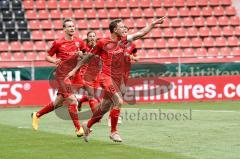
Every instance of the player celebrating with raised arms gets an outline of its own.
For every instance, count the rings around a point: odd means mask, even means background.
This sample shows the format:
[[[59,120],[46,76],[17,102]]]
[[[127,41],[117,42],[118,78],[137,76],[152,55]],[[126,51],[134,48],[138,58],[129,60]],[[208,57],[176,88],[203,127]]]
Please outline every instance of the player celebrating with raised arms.
[[[111,124],[117,125],[118,118],[116,114],[120,114],[120,108],[123,103],[123,98],[121,94],[120,87],[122,79],[122,73],[125,70],[122,67],[122,72],[111,68],[121,67],[121,63],[123,59],[127,43],[136,40],[143,37],[153,29],[157,25],[163,23],[165,17],[163,17],[154,21],[149,25],[148,25],[135,34],[124,36],[123,31],[124,33],[125,26],[121,19],[117,19],[110,22],[109,27],[110,32],[111,36],[107,38],[100,39],[97,43],[93,53],[101,57],[103,63],[100,83],[104,90],[105,94],[103,100],[100,104],[98,108],[94,111],[93,116],[88,121],[83,123],[82,125],[84,132],[84,140],[88,143],[88,137],[90,132],[90,128],[101,119],[106,112],[112,107],[113,115],[117,118]],[[111,132],[110,139],[116,142],[121,142],[122,140],[118,132]],[[75,74],[82,64],[80,61],[73,70],[69,73],[69,77]],[[117,60],[120,63],[116,63]]]
[[[70,87],[64,83],[65,77],[72,68],[74,68],[77,63],[77,58],[81,58],[82,54],[86,50],[84,41],[74,36],[75,31],[75,27],[74,23],[72,19],[68,18],[63,21],[63,28],[66,35],[62,38],[54,41],[51,47],[48,52],[48,55],[46,56],[46,60],[51,63],[55,64],[57,67],[54,73],[55,77],[54,82],[55,87],[57,87],[58,91],[57,96],[54,102],[50,102],[50,103],[46,105],[38,111],[32,114],[32,126],[34,130],[38,129],[39,118],[48,113],[52,111],[56,108],[63,105],[64,101],[68,106],[68,110],[71,118],[76,129],[77,136],[83,136],[83,131],[78,119],[77,112],[77,106],[78,102]],[[56,54],[56,58],[52,57]],[[68,60],[72,58],[74,60]]]

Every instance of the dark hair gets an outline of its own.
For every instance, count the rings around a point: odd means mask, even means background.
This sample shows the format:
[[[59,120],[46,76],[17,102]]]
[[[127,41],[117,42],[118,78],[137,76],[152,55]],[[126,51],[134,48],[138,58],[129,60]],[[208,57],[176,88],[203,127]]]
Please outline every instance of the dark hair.
[[[91,30],[87,32],[87,37],[90,33],[94,33],[96,35],[95,31]]]
[[[67,27],[66,26],[65,24],[68,22],[72,21],[73,23],[73,19],[71,18],[65,18],[63,21],[63,28]]]
[[[112,20],[109,25],[109,29],[111,33],[113,33],[115,28],[116,27],[118,23],[122,22],[122,20],[120,19],[114,19],[116,20]]]

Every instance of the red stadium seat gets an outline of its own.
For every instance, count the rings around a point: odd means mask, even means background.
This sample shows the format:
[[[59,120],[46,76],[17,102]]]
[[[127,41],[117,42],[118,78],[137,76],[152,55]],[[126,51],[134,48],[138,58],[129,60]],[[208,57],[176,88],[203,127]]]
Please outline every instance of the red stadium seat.
[[[190,37],[194,37],[198,36],[198,32],[197,28],[193,27],[191,27],[187,29],[187,36]]]
[[[35,2],[35,8],[38,9],[46,9],[46,1],[44,0],[39,0]]]
[[[213,47],[214,45],[214,39],[211,37],[207,37],[206,39],[205,37],[203,43],[205,47]]]
[[[49,31],[45,31],[45,40],[54,40],[55,38],[55,31],[53,30],[47,30]]]
[[[25,59],[25,54],[21,52],[16,52],[18,53],[14,53],[13,56],[13,60],[21,61]]]
[[[64,10],[62,10],[62,18],[70,18],[74,16],[73,12],[71,11],[73,10],[66,9]]]
[[[184,7],[184,0],[175,0],[175,7]]]
[[[228,17],[224,16],[223,16],[219,18],[218,21],[218,25],[221,26],[227,26],[229,24]]]
[[[198,48],[196,51],[196,55],[199,56],[207,56],[207,52],[206,48]]]
[[[135,24],[136,22],[136,27],[139,28],[145,27],[146,25],[146,20],[141,18],[140,19],[136,19]]]
[[[218,56],[219,54],[219,50],[216,48],[209,48],[207,54],[209,56]]]
[[[47,54],[46,52],[39,52],[38,54],[38,58],[36,59],[41,60],[45,60],[45,58]]]
[[[3,61],[4,60],[8,60],[6,61],[11,60],[12,60],[12,54],[8,52],[4,52],[2,53],[1,54],[1,60]]]
[[[47,3],[46,7],[49,9],[57,9],[58,5],[57,0],[49,0],[51,1],[47,1]]]
[[[22,50],[25,51],[33,51],[34,49],[33,50],[34,46],[32,41],[24,41],[22,44]]]
[[[59,4],[59,8],[62,9],[69,9],[70,7],[70,5],[69,0],[60,0]]]
[[[93,4],[94,4],[92,0],[83,0],[82,5],[83,8],[88,9],[93,8]]]
[[[97,14],[95,10],[93,9],[89,9],[85,10],[87,17],[88,18],[96,18]]]
[[[38,15],[38,19],[42,19],[40,20],[45,19],[49,19],[49,12],[46,10],[39,10]]]
[[[159,55],[159,57],[170,57],[170,54],[168,49],[161,49]]]
[[[108,19],[105,19],[101,20],[101,27],[104,28],[104,29],[109,27],[109,20]],[[128,24],[127,26],[129,27]]]
[[[219,5],[219,0],[209,0],[209,5],[211,6],[215,6]]]
[[[220,47],[225,47],[227,45],[227,41],[226,40],[224,37],[217,37],[215,42],[215,46]]]
[[[177,48],[179,46],[178,43],[178,39],[172,38],[173,39],[169,39],[168,42],[168,47],[171,48]]]
[[[148,57],[153,58],[158,58],[159,56],[159,51],[154,49],[152,49],[147,52]]]
[[[191,44],[190,39],[186,38],[181,38],[180,41],[180,47],[183,48],[187,48],[191,46]]]
[[[152,33],[152,37],[155,38],[162,37],[162,30],[159,28],[155,28],[150,32]]]
[[[169,38],[174,37],[174,29],[172,28],[168,28],[164,29],[164,37],[165,37]]]
[[[104,8],[104,5],[105,1],[103,0],[95,0],[95,1],[94,5],[96,9]]]
[[[208,37],[210,33],[209,28],[207,27],[201,27],[199,30],[199,36],[204,37]]]
[[[235,34],[236,36],[240,36],[240,26],[236,27],[235,28]]]
[[[52,29],[52,22],[48,20],[42,20],[41,23],[41,28],[44,29],[48,30]]]
[[[118,0],[117,3],[118,8],[127,8],[128,4],[128,1],[126,0]]]
[[[131,0],[127,3],[130,3],[128,4],[130,8],[134,8],[138,7],[139,3],[137,0]]]
[[[36,40],[42,40],[43,39],[43,35],[42,31],[36,30],[38,31],[32,31],[32,35],[31,33],[32,37],[31,39]]]
[[[178,15],[178,10],[175,8],[169,8],[167,12],[168,12],[168,17],[177,17]]]
[[[195,52],[194,49],[190,48],[186,48],[185,50],[184,48],[183,56],[186,57],[194,57],[195,55],[194,56]]]
[[[89,20],[89,27],[92,28],[100,28],[100,25],[99,20],[95,19],[91,19],[93,20]]]
[[[200,0],[198,1],[197,2],[198,6],[203,7],[207,6],[208,4],[208,0]]]
[[[223,16],[224,15],[224,11],[223,7],[219,6],[218,7],[214,7],[214,13],[213,11],[214,15],[215,16]]]
[[[52,10],[50,11],[51,19],[61,19],[61,14],[59,10]]]
[[[233,47],[238,46],[239,48],[239,41],[237,37],[228,37],[228,41],[227,39],[228,43],[228,46]]]
[[[182,23],[182,20],[179,18],[172,18],[171,22],[171,26],[174,27],[181,27]]]
[[[221,0],[220,3],[220,5],[224,6],[228,6],[231,5],[232,1],[233,0]]]
[[[10,45],[10,50],[13,51],[21,51],[21,43],[18,41],[13,41],[15,42],[11,42]]]
[[[126,9],[121,9],[120,12],[121,18],[129,18],[131,15],[131,13],[129,9],[125,8]]]
[[[223,35],[226,36],[232,36],[234,33],[234,29],[232,27],[228,26],[227,26],[223,28]]]
[[[208,17],[206,20],[206,25],[212,27],[212,26],[216,26],[217,25],[217,21],[216,17]]]
[[[171,57],[182,57],[183,55],[183,53],[182,49],[172,49],[171,53]]]
[[[160,17],[165,16],[166,16],[167,12],[164,8],[158,8],[154,11],[156,12],[156,16]]]
[[[177,28],[175,32],[177,38],[178,37],[185,37],[186,36],[186,32],[185,28]]]
[[[163,0],[153,0],[152,3],[153,8],[158,7],[156,8],[161,7],[162,7],[162,2],[161,1]]]
[[[135,8],[133,9],[132,10],[132,16],[130,16],[134,18],[139,17],[143,17],[143,11],[139,8]]]
[[[84,19],[85,17],[85,11],[80,9],[76,9],[78,10],[74,10],[74,15],[75,19]]]
[[[8,42],[0,42],[0,51],[8,51],[9,50],[9,46]]]
[[[109,12],[109,18],[119,18],[120,17],[120,13],[118,9],[110,9],[108,10]]]
[[[109,8],[115,8],[117,3],[115,0],[108,0],[105,4],[106,7]]]
[[[142,8],[147,8],[151,7],[151,0],[141,0],[140,3]]]
[[[94,32],[95,32],[97,37],[100,38],[104,37],[103,36],[103,32],[100,30],[94,30]]]
[[[76,0],[72,0],[70,6],[71,4],[71,8],[74,9],[80,10],[82,2],[83,1]]]
[[[37,12],[33,10],[27,10],[25,16],[26,14],[26,18],[31,20],[32,19],[37,19]]]
[[[174,7],[174,0],[163,0],[163,4],[162,2],[163,7],[167,7],[171,8]]]
[[[201,10],[197,7],[192,7],[190,11],[191,16],[194,17],[199,17],[201,14]]]
[[[189,27],[193,26],[194,23],[192,18],[190,17],[185,17],[187,18],[183,18],[183,23],[184,27]]]
[[[212,27],[211,30],[211,36],[215,37],[220,36],[221,36],[221,28],[217,27]]]
[[[85,20],[78,20],[77,23],[78,28],[83,29],[89,28],[88,27],[88,22]]]
[[[240,55],[240,47],[234,47],[232,50],[232,54],[235,55]]]
[[[55,38],[58,39],[62,38],[64,36],[64,32],[61,30],[60,30],[56,32]]]
[[[27,0],[23,1],[23,3],[24,9],[29,10],[27,9],[33,10],[34,8],[34,1],[32,0],[25,1]]]
[[[180,8],[179,11],[179,15],[182,17],[188,17],[190,14],[190,12],[188,8],[186,7],[182,7],[184,8]]]
[[[155,43],[155,45],[156,43],[155,48],[166,48],[167,45],[165,39],[161,38],[162,39],[157,39]]]
[[[149,18],[154,17],[154,10],[151,8],[147,8],[145,9],[144,10],[144,17]]]
[[[53,25],[54,29],[62,29],[63,27],[62,21],[60,20],[53,20]]]
[[[192,47],[197,48],[202,47],[202,43],[203,43],[201,38],[195,37],[197,38],[192,38]]]
[[[239,26],[240,24],[240,18],[237,16],[234,16],[230,17],[230,25],[235,26]]]
[[[196,5],[196,1],[194,0],[187,0],[185,5],[188,7],[195,7]]]
[[[37,20],[32,20],[28,22],[28,28],[32,30],[37,30],[41,29],[41,25],[39,21]]]
[[[28,60],[36,60],[37,58],[37,54],[33,52],[27,52],[25,57],[27,61]]]
[[[222,47],[224,48],[220,48],[220,53],[219,54],[223,56],[226,56],[231,55],[231,49],[227,47]]]
[[[212,16],[213,15],[212,11],[213,12],[211,7],[205,7],[203,8],[202,9],[202,15],[206,17]]]
[[[135,44],[137,48],[142,48],[143,44],[143,41],[141,39],[137,39],[139,40],[134,41],[134,45]],[[109,31],[108,32],[109,34]],[[154,44],[154,43],[153,42],[153,44]]]
[[[203,27],[205,24],[205,19],[202,17],[199,17],[195,18],[195,26],[199,27]]]
[[[103,19],[108,18],[108,11],[104,9],[99,9],[98,12],[98,17],[101,18],[105,18]]]
[[[43,41],[37,41],[36,43],[35,41],[34,50],[39,51],[46,51],[47,47],[46,43]]]
[[[132,28],[135,26],[134,21],[131,19],[126,19],[125,18],[124,23],[127,27]],[[107,24],[108,24],[107,27],[109,24],[109,20]]]
[[[138,56],[141,58],[147,58],[148,56],[146,50],[142,49],[140,50],[138,50]]]
[[[237,15],[236,14],[236,9],[232,6],[228,6],[228,8],[227,6],[225,10],[226,14],[226,15],[231,16]]]

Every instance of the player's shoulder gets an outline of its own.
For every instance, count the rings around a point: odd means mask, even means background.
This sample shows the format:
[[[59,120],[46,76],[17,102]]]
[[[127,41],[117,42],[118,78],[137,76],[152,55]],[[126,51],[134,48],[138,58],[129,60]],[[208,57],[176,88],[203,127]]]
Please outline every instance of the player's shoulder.
[[[65,41],[64,37],[60,37],[62,38],[59,38],[53,41],[53,45],[59,45]]]

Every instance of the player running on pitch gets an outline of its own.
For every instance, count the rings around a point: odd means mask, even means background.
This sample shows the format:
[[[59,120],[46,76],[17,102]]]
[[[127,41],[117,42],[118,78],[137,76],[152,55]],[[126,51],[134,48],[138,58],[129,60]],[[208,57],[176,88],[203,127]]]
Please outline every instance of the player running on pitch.
[[[84,41],[74,36],[75,31],[75,27],[74,23],[72,19],[68,18],[63,21],[63,28],[66,35],[62,38],[54,41],[51,47],[48,52],[48,55],[46,56],[46,60],[51,63],[55,64],[57,67],[55,73],[55,84],[58,89],[57,97],[54,102],[50,102],[50,103],[46,105],[38,111],[32,114],[32,126],[34,130],[38,130],[39,118],[48,113],[52,111],[56,108],[63,105],[64,101],[68,106],[68,110],[71,118],[76,129],[77,136],[83,136],[83,130],[79,122],[77,114],[77,106],[78,102],[70,87],[64,83],[64,79],[68,72],[74,68],[77,62],[77,58],[80,58],[85,50],[86,50]],[[71,61],[71,66],[67,66],[67,60]],[[69,60],[71,58],[76,60]],[[56,58],[52,56],[56,55]]]
[[[124,24],[121,19],[114,20],[110,23],[109,28],[111,35],[110,37],[99,40],[96,45],[96,49],[94,51],[95,54],[100,56],[103,62],[101,78],[100,83],[104,90],[105,94],[103,100],[93,114],[93,116],[88,121],[83,123],[84,136],[84,140],[88,143],[88,137],[90,132],[90,128],[101,119],[106,112],[108,112],[112,105],[113,105],[112,109],[113,113],[116,118],[112,124],[117,125],[117,118],[118,120],[117,114],[120,114],[120,108],[123,103],[123,99],[121,93],[120,88],[122,76],[121,72],[116,72],[112,69],[113,65],[120,65],[122,64],[115,63],[114,60],[122,60],[127,43],[141,38],[151,31],[156,25],[163,23],[165,17],[163,17],[154,21],[149,25],[144,28],[138,32],[134,34],[126,36],[122,35],[125,28]],[[116,142],[121,142],[122,140],[118,132],[114,132],[110,134],[110,139]],[[70,77],[76,73],[79,68],[82,64],[80,61],[75,68],[69,73],[68,77]]]

